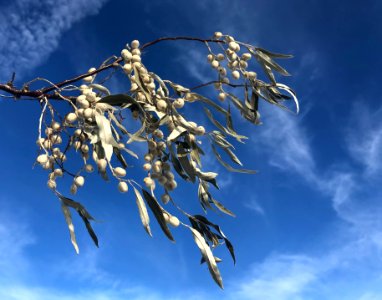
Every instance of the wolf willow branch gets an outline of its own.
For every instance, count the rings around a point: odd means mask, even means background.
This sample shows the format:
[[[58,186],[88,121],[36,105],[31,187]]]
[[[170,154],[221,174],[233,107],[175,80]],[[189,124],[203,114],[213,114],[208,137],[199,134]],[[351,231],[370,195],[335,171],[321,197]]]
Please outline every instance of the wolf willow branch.
[[[70,210],[75,210],[83,221],[94,243],[98,246],[98,239],[91,225],[94,220],[82,204],[63,195],[58,189],[58,180],[71,180],[70,193],[75,196],[89,182],[90,174],[97,170],[99,175],[106,181],[114,180],[119,191],[125,194],[131,189],[144,230],[152,237],[150,216],[155,219],[166,237],[175,241],[170,228],[181,226],[190,231],[201,253],[201,262],[206,263],[213,279],[222,288],[223,281],[216,263],[222,260],[212,254],[216,246],[225,245],[234,261],[236,260],[233,246],[220,227],[201,215],[192,215],[182,209],[181,200],[173,196],[173,191],[178,188],[179,182],[188,182],[197,185],[197,197],[204,212],[210,209],[232,216],[236,215],[212,195],[211,187],[218,188],[218,174],[202,168],[204,151],[201,141],[208,142],[218,162],[228,171],[253,174],[255,171],[242,168],[243,164],[234,152],[232,138],[243,144],[247,137],[236,132],[230,109],[237,109],[242,117],[255,125],[260,124],[259,101],[263,100],[288,110],[285,101],[294,100],[298,111],[298,103],[294,91],[287,86],[276,81],[275,72],[285,76],[290,74],[274,60],[291,56],[271,52],[236,40],[231,36],[216,32],[211,40],[191,37],[163,37],[140,46],[139,41],[134,40],[123,49],[120,57],[113,56],[96,68],[91,68],[84,74],[55,84],[41,78],[37,78],[18,89],[13,86],[13,79],[7,84],[0,85],[0,89],[17,98],[39,100],[43,108],[40,116],[38,146],[39,152],[35,162],[48,172],[47,185],[59,199],[69,231],[71,241],[75,250],[79,252]],[[216,73],[216,77],[191,89],[168,79],[163,79],[144,64],[141,52],[154,45],[164,41],[176,41],[180,40],[201,42],[206,46],[207,62]],[[139,157],[131,148],[131,143],[143,143],[147,146],[141,162],[143,179],[131,178],[129,170]],[[196,102],[202,106],[209,124],[198,124],[186,117],[184,108]],[[121,94],[114,94],[107,86],[108,81],[117,72],[124,73],[129,90]],[[269,82],[260,80],[252,69],[257,63],[263,69]],[[213,86],[217,94],[211,98],[195,92]],[[30,90],[30,86],[39,79],[47,82],[48,86],[39,90]],[[68,170],[66,160],[80,158],[76,170]],[[56,107],[51,100],[67,101],[69,108]],[[99,81],[97,75],[110,69],[114,71],[105,79]],[[136,123],[138,130],[132,133],[125,126],[129,123]]]

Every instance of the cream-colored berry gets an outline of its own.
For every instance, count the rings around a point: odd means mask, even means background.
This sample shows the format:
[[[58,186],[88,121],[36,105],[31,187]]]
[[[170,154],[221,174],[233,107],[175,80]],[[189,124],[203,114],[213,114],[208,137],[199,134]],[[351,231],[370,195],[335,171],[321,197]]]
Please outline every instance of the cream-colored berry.
[[[246,69],[248,67],[248,63],[246,61],[242,60],[241,60],[239,64],[241,68]]]
[[[175,216],[170,216],[169,221],[168,220],[169,224],[170,224],[175,227],[177,227],[181,224],[180,223],[179,219]]]
[[[215,39],[219,39],[223,36],[222,32],[216,32],[215,31],[214,36]]]
[[[247,61],[251,59],[252,55],[249,53],[243,53],[241,57],[242,60]]]
[[[49,180],[48,180],[47,184],[50,189],[55,190],[57,186],[56,181],[55,181],[51,179]]]
[[[240,47],[238,43],[237,45],[237,43],[233,41],[228,43],[230,44],[228,45],[230,50],[237,52],[240,51]]]
[[[219,70],[219,72],[222,76],[226,76],[227,75],[227,71],[226,68],[222,67],[219,67],[218,72]]]
[[[37,162],[41,164],[46,164],[44,163],[48,162],[49,157],[48,156],[47,154],[42,154],[37,157]]]
[[[69,113],[66,117],[67,118],[65,118],[68,123],[72,123],[76,121],[77,119],[77,115],[74,113],[73,112]]]
[[[54,144],[60,144],[62,143],[62,139],[60,135],[56,134],[55,134],[51,136],[50,139],[53,145]]]
[[[158,173],[162,172],[160,171],[162,170],[160,165],[154,165],[152,168],[153,172]]]
[[[119,177],[123,177],[126,176],[126,170],[120,167],[117,167],[113,169],[115,175]]]
[[[159,111],[165,111],[167,107],[167,104],[165,100],[159,100],[156,105]]]
[[[170,200],[170,196],[167,194],[163,194],[161,197],[161,201],[165,204],[167,204]]]
[[[130,63],[126,63],[125,65],[124,63],[123,69],[126,73],[130,74],[132,70],[132,65]]]
[[[51,140],[45,140],[43,144],[44,148],[49,149],[53,148],[52,147],[52,143]]]
[[[88,153],[89,151],[89,146],[87,144],[83,144],[81,147],[81,152],[84,153]]]
[[[132,57],[132,61],[133,63],[137,62],[141,62],[141,57],[138,55],[133,55]]]
[[[151,188],[154,187],[154,183],[155,184],[153,180],[151,180],[153,179],[149,177],[145,177],[144,180],[143,180],[147,188]]]
[[[138,89],[138,85],[135,83],[131,83],[131,87],[130,91],[133,92],[137,90]]]
[[[184,100],[183,98],[180,98],[176,99],[173,103],[174,107],[178,109],[182,108],[184,105]]]
[[[79,187],[82,187],[83,186],[85,182],[85,178],[82,176],[77,176],[76,178],[75,176],[74,183],[75,185]]]
[[[121,55],[124,60],[127,61],[131,60],[132,56],[132,54],[129,50],[125,49],[124,48],[121,52]]]
[[[152,167],[150,163],[146,163],[143,165],[143,169],[146,171],[150,171]]]
[[[57,168],[57,169],[54,170],[54,175],[57,177],[62,177],[63,176],[63,172],[62,169]]]
[[[214,55],[212,54],[208,54],[207,56],[207,60],[208,62],[212,62],[214,59]]]
[[[214,68],[218,68],[220,64],[219,63],[217,60],[213,60],[211,63],[211,66]]]
[[[93,80],[93,76],[88,76],[84,78],[83,77],[83,81],[87,83],[91,83]]]
[[[225,100],[227,95],[225,94],[227,93],[222,92],[220,93],[219,93],[218,97],[220,101],[224,101]]]
[[[149,153],[144,156],[144,160],[147,162],[150,162],[153,158],[152,154]]]
[[[126,182],[122,181],[120,182],[119,182],[118,186],[118,190],[122,193],[126,193],[128,190],[128,186]]]
[[[132,52],[133,55],[137,55],[140,56],[141,54],[141,53],[140,49],[136,48],[137,49],[133,49]]]
[[[166,189],[171,191],[174,190],[177,186],[177,182],[174,180],[169,180],[165,185],[165,187]]]
[[[93,165],[89,164],[86,164],[85,167],[86,172],[91,173],[95,170],[94,169]]]
[[[86,119],[94,117],[95,112],[94,111],[92,108],[86,108],[84,111],[84,116]]]
[[[169,180],[164,176],[160,176],[158,179],[159,184],[164,185],[165,185],[165,183]]]
[[[131,43],[131,47],[132,49],[136,49],[139,48],[140,44],[141,43],[137,40],[133,40]]]
[[[107,164],[107,163],[106,159],[98,159],[97,164],[98,169],[103,172],[106,170]]]
[[[225,59],[225,55],[221,53],[219,53],[218,55],[217,53],[216,59],[219,61],[221,61]]]
[[[257,75],[257,74],[258,73],[251,71],[247,73],[249,78],[252,79],[256,79]]]
[[[153,135],[159,139],[162,139],[164,136],[163,132],[159,129],[156,129],[153,134],[155,134]]]
[[[240,78],[240,74],[238,70],[237,72],[236,70],[232,72],[232,77],[236,80]]]
[[[61,127],[60,123],[56,122],[52,122],[51,126],[54,131],[58,131]]]
[[[196,134],[199,135],[204,135],[205,133],[205,128],[202,126],[198,126],[196,129]]]

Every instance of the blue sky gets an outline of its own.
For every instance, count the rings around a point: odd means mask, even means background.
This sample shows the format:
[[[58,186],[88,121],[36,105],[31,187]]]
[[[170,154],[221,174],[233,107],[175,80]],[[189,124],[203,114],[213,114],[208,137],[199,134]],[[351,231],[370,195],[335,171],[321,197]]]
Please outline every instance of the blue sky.
[[[134,39],[146,42],[162,36],[182,35],[208,37],[218,30],[232,35],[238,40],[254,44],[275,52],[290,53],[296,57],[283,63],[294,77],[279,79],[297,90],[302,112],[296,116],[264,103],[260,107],[263,125],[256,127],[237,120],[239,130],[251,139],[237,151],[246,168],[260,170],[257,175],[227,174],[217,163],[209,162],[207,166],[220,173],[222,189],[214,195],[237,214],[234,218],[209,212],[208,217],[221,225],[234,244],[238,262],[234,267],[223,248],[217,253],[224,260],[220,266],[226,289],[221,291],[210,278],[206,265],[199,266],[200,253],[185,229],[173,230],[177,244],[169,243],[157,227],[153,226],[154,238],[149,238],[142,229],[132,194],[120,195],[113,184],[102,184],[96,177],[76,196],[100,222],[94,225],[100,241],[100,249],[95,248],[78,219],[75,224],[81,253],[76,255],[71,245],[59,202],[46,187],[46,174],[39,168],[31,169],[35,158],[39,108],[37,102],[0,101],[2,137],[0,152],[2,158],[0,204],[0,300],[56,300],[184,299],[314,300],[319,299],[382,300],[382,209],[380,184],[382,176],[382,110],[379,82],[382,65],[382,26],[379,20],[382,10],[381,1],[225,1],[164,1],[70,0],[49,1],[16,0],[11,3],[0,0],[0,81],[7,81],[15,69],[18,84],[38,76],[58,81],[86,71],[112,54],[118,54],[126,43]],[[147,66],[162,77],[191,86],[210,77],[205,48],[190,42],[168,42],[151,47],[143,56]],[[174,194],[185,207],[200,213],[195,188],[183,185]],[[117,78],[111,87],[116,91],[124,91],[123,81]]]

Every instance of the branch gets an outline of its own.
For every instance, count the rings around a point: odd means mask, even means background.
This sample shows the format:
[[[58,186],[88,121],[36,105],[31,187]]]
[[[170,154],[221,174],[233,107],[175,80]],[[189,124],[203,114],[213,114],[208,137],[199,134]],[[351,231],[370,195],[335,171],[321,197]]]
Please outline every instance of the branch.
[[[159,38],[153,41],[147,43],[140,47],[141,50],[143,50],[153,45],[163,41],[174,40],[179,40],[198,41],[204,43],[208,42],[221,43],[225,43],[225,41],[224,40],[208,39],[204,39],[192,37],[179,36],[181,37],[165,37]]]
[[[89,76],[92,76],[108,69],[117,67],[119,63],[123,61],[123,57],[117,57],[114,61],[95,70],[63,81],[42,89],[40,90],[33,90],[31,91],[25,88],[19,89],[15,88],[12,84],[0,84],[0,90],[4,91],[12,95],[17,99],[19,99],[22,97],[28,97],[31,99],[24,99],[27,100],[33,100],[40,99],[44,97],[55,100],[62,100],[62,96],[58,95],[54,93],[49,93],[59,88],[71,84]],[[181,37],[162,37],[147,43],[140,47],[141,51],[142,50],[163,41],[176,40],[181,40],[196,41],[204,43],[210,42],[217,43],[226,43],[222,40],[210,39],[204,39],[192,37],[179,36]],[[211,84],[212,83],[208,83],[194,88],[196,88]],[[71,100],[74,100],[74,97],[66,97]]]

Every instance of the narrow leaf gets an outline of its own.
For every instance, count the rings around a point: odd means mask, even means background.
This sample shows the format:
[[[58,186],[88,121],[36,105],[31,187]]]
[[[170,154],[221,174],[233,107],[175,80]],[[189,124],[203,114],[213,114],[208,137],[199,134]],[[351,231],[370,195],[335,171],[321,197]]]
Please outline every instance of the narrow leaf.
[[[73,226],[71,214],[69,208],[63,203],[62,202],[61,206],[65,219],[66,223],[67,223],[70,235],[71,241],[75,250],[78,255],[79,253],[79,248],[77,243],[74,228],[74,224]]]
[[[170,231],[164,218],[163,213],[164,209],[163,209],[155,198],[151,195],[146,190],[142,189],[142,192],[145,199],[150,208],[159,224],[162,230],[165,234],[171,241],[175,241]]]
[[[215,282],[223,289],[223,284],[221,276],[214,257],[210,248],[206,243],[206,242],[202,235],[198,231],[193,228],[189,226],[188,227],[192,232],[194,239],[194,240],[200,250],[202,255],[208,266],[211,275]]]
[[[237,217],[236,216],[233,212],[228,209],[221,203],[217,200],[213,198],[212,199],[212,200],[215,205],[218,209],[224,213],[229,215],[233,217]]]
[[[151,236],[152,236],[151,230],[149,225],[150,219],[149,221],[149,217],[145,203],[139,191],[134,187],[133,187],[135,195],[136,195],[136,202],[139,212],[141,220],[142,223],[147,233]]]

